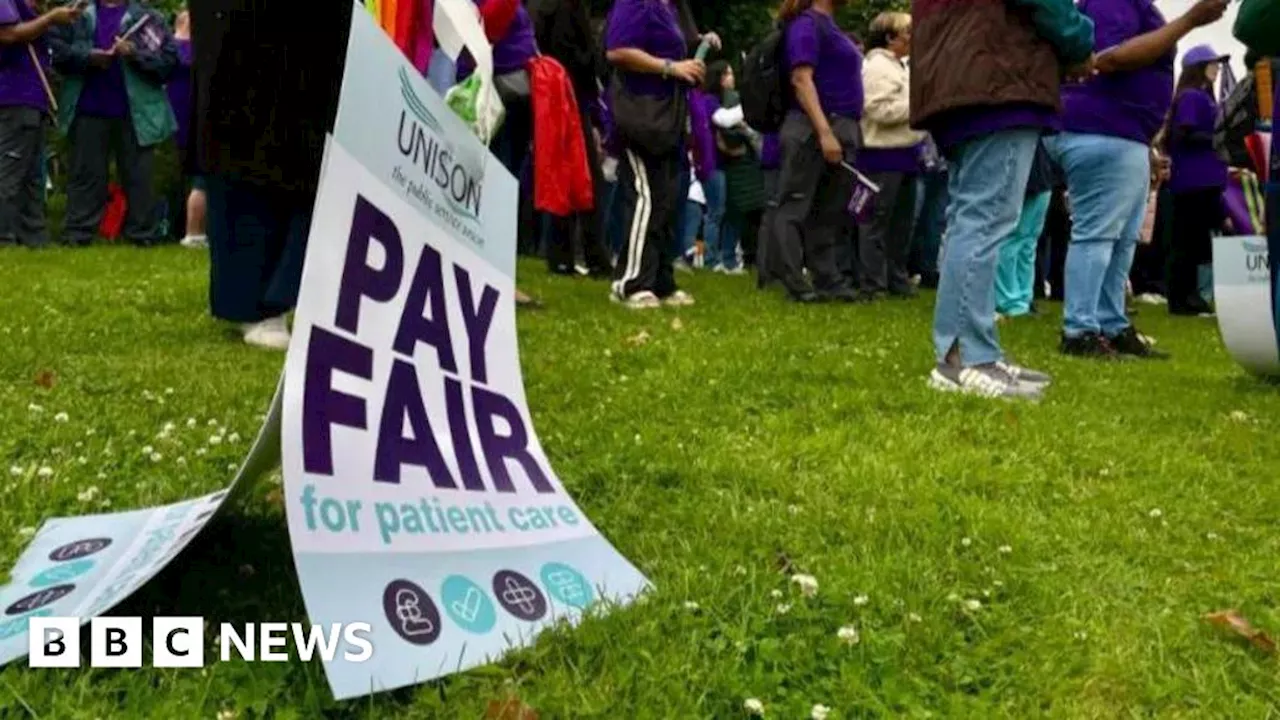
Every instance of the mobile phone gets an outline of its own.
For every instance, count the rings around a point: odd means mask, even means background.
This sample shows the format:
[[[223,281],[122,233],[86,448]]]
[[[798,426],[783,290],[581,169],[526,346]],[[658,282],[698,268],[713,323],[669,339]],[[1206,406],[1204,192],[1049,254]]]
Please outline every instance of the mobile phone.
[[[710,43],[704,39],[699,45],[695,53],[695,60],[704,61],[710,50]]]

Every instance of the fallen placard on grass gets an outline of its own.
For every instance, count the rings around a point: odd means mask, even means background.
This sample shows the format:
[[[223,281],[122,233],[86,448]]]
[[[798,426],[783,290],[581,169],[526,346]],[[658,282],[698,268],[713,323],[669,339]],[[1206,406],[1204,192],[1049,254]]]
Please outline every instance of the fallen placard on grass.
[[[29,654],[29,622],[32,617],[79,617],[84,624],[118,605],[167,567],[223,509],[231,506],[264,475],[279,466],[282,391],[282,381],[277,387],[268,415],[250,451],[227,489],[169,505],[115,513],[47,519],[10,572],[10,583],[0,588],[0,666]]]

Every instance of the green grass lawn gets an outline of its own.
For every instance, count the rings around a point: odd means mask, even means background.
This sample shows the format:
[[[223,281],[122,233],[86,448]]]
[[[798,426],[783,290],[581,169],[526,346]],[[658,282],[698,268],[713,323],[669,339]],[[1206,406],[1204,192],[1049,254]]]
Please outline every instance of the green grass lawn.
[[[276,718],[481,718],[490,702],[514,695],[545,718],[736,718],[753,697],[775,718],[808,718],[814,703],[832,707],[831,717],[1275,717],[1280,711],[1280,665],[1200,621],[1203,613],[1234,606],[1260,627],[1280,632],[1280,391],[1246,377],[1224,353],[1212,320],[1170,319],[1161,309],[1144,309],[1136,323],[1176,357],[1163,364],[1100,365],[1056,355],[1057,314],[1003,326],[1004,343],[1021,362],[1053,373],[1058,381],[1041,404],[1013,404],[937,395],[928,387],[930,299],[868,307],[797,307],[753,291],[753,280],[700,275],[688,281],[698,306],[636,315],[608,304],[603,283],[549,278],[538,264],[524,264],[520,285],[547,301],[547,310],[520,316],[521,354],[535,424],[559,476],[594,522],[658,587],[646,603],[555,631],[498,664],[403,691],[338,705],[331,700],[319,664],[209,664],[205,670],[29,670],[21,660],[0,671],[0,718],[59,718]],[[257,429],[284,357],[244,347],[206,315],[207,262],[202,252],[97,248],[88,251],[0,252],[0,562],[8,569],[26,544],[24,534],[50,516],[134,508],[192,497],[225,486]],[[116,613],[190,615],[235,622],[304,619],[277,490],[264,482],[246,507],[221,524]],[[814,575],[820,590],[808,599],[788,579],[792,571]],[[856,645],[836,637],[849,624],[859,631]],[[50,390],[35,381],[46,371],[57,380]],[[208,445],[223,426],[227,442]]]

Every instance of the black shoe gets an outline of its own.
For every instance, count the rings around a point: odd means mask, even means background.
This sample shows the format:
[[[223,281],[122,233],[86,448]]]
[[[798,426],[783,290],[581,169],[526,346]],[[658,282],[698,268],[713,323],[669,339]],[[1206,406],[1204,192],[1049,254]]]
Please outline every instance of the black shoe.
[[[1068,337],[1064,335],[1061,340],[1060,350],[1063,354],[1076,357],[1114,361],[1124,359],[1101,333],[1087,333],[1077,337]]]
[[[829,292],[823,293],[820,296],[824,301],[854,304],[861,302],[861,294],[854,290],[849,288],[845,288]]]
[[[1130,356],[1144,359],[1159,360],[1167,360],[1171,357],[1169,353],[1157,350],[1148,343],[1136,330],[1132,325],[1119,334],[1108,338],[1108,342],[1116,352],[1124,356]]]
[[[921,280],[919,284],[919,288],[937,290],[940,278],[937,272],[925,272],[921,274]]]
[[[1170,315],[1195,317],[1213,314],[1213,308],[1201,297],[1195,296],[1179,302],[1170,301],[1168,306]]]

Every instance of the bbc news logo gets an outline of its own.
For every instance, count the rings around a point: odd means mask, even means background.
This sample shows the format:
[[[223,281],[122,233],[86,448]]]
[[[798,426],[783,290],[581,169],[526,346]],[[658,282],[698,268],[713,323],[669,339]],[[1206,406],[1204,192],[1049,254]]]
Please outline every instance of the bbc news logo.
[[[217,636],[218,660],[228,662],[235,656],[250,662],[287,662],[292,659],[289,649],[291,639],[294,652],[300,660],[309,661],[316,656],[329,663],[339,657],[348,662],[361,663],[372,658],[371,627],[368,623],[332,624],[328,626],[299,623],[249,623],[240,627],[222,622]],[[143,668],[144,640],[143,619],[139,617],[94,617],[89,626],[90,668]],[[205,666],[205,620],[200,617],[154,617],[151,624],[151,666],[165,668],[199,668]],[[81,666],[81,619],[72,617],[31,617],[29,627],[29,667],[73,668]]]

